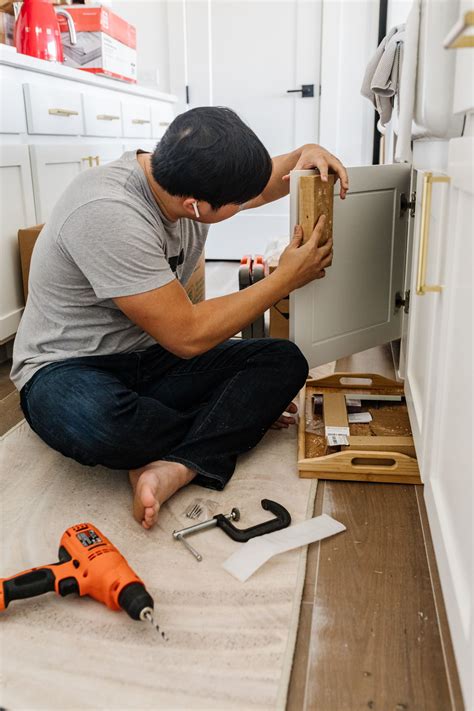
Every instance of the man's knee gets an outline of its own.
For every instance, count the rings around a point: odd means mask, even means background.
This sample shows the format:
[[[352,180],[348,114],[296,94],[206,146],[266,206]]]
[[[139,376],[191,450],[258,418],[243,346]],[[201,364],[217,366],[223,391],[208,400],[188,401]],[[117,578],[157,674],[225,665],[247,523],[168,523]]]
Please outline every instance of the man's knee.
[[[288,339],[268,339],[269,346],[274,356],[274,366],[280,371],[283,382],[291,382],[298,391],[304,384],[308,375],[309,370],[307,360],[297,345]]]

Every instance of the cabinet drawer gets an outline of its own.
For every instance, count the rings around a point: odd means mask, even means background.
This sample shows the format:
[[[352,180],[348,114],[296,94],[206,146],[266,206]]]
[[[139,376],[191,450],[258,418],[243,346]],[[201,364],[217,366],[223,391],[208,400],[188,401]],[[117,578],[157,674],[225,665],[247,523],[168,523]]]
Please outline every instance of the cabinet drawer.
[[[160,139],[168,127],[173,120],[174,116],[172,105],[164,102],[158,102],[151,105],[152,135],[152,136]]]
[[[129,137],[136,137],[151,138],[151,117],[150,106],[148,103],[130,102],[122,102],[122,113],[123,135]]]
[[[2,96],[2,100],[0,103],[0,133],[11,133],[13,134],[26,133],[26,126],[24,102],[21,84],[11,79],[6,79],[1,76]]]
[[[92,136],[121,136],[122,132],[122,122],[121,105],[120,100],[107,96],[103,97],[94,95],[82,94],[82,100],[83,106],[85,135]]]
[[[29,134],[79,135],[83,133],[83,113],[80,93],[66,90],[50,89],[45,90],[44,86],[25,84],[24,89],[28,130]]]

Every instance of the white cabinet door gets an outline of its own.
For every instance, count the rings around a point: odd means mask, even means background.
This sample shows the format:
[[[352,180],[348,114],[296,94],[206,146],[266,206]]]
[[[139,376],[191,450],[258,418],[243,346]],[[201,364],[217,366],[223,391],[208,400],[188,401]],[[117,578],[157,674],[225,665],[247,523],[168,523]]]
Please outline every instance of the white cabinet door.
[[[473,641],[472,637],[473,559],[472,507],[473,501],[473,300],[472,285],[473,257],[472,243],[474,216],[474,137],[465,137],[450,141],[448,172],[451,179],[449,202],[449,228],[445,240],[446,246],[440,269],[443,291],[439,294],[427,294],[438,301],[435,329],[437,337],[434,349],[438,356],[431,383],[432,403],[427,414],[430,447],[426,450],[426,473],[424,492],[431,530],[456,659],[466,707],[471,709]]]
[[[396,295],[403,292],[407,234],[408,210],[401,210],[401,195],[409,196],[410,178],[410,167],[405,165],[384,165],[349,168],[350,191],[345,200],[341,201],[336,186],[333,218],[334,260],[324,279],[317,280],[292,293],[290,297],[290,337],[299,345],[311,368],[395,339],[401,336],[402,309],[396,307]],[[290,234],[297,222],[299,177],[316,171],[292,171],[290,181]]]
[[[449,189],[448,177],[423,171],[417,171],[416,208],[411,282],[410,289],[410,310],[408,322],[407,347],[405,373],[405,389],[410,419],[422,480],[426,481],[427,471],[425,454],[427,448],[433,444],[429,427],[429,414],[432,407],[432,383],[436,359],[442,337],[439,331],[439,310],[442,292],[426,290],[426,293],[417,293],[426,289],[419,282],[421,277],[430,290],[434,285],[436,289],[444,282],[444,273],[447,244],[447,213]],[[426,261],[423,275],[419,273],[426,256]]]
[[[23,145],[0,146],[0,186],[1,204],[0,249],[0,342],[10,337],[16,332],[20,319],[24,303],[23,298],[17,235],[18,229],[34,225],[36,222],[28,147]]]
[[[93,144],[41,145],[30,145],[30,151],[37,217],[40,223],[46,222],[57,200],[73,178],[83,170],[102,165],[119,158],[123,152],[123,146],[121,142],[115,143]]]

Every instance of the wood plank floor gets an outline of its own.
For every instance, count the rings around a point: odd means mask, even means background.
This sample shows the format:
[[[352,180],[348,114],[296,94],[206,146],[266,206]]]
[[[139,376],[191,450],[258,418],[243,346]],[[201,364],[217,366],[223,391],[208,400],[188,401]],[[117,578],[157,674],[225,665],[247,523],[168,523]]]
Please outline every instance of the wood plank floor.
[[[0,364],[0,438],[10,429],[24,418],[23,412],[21,411],[20,404],[19,394],[13,384],[9,379],[9,375],[11,367],[11,359]]]
[[[365,709],[380,711],[458,711],[463,708],[462,700],[423,499],[423,487],[383,484],[319,481],[314,514],[326,513],[347,525],[347,531],[340,535],[310,546],[297,642],[287,706],[288,711],[353,711]],[[395,377],[389,347],[373,350],[338,361],[337,371],[374,372]]]

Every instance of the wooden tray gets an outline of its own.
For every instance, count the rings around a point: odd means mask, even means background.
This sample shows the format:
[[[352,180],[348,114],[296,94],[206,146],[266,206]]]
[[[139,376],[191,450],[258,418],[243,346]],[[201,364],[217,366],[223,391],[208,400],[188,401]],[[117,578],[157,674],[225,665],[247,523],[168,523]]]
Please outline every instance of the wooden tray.
[[[372,432],[377,428],[377,419],[373,411],[374,424],[350,426],[349,446],[334,449],[327,446],[324,435],[307,431],[307,422],[313,422],[312,394],[338,393],[351,394],[356,398],[356,393],[387,395],[404,395],[403,384],[376,374],[360,373],[335,373],[330,376],[319,379],[309,379],[300,394],[299,410],[300,416],[298,438],[298,468],[300,477],[355,481],[414,484],[421,484],[415,449],[405,405],[396,418],[391,418],[394,423],[393,430],[380,434]],[[387,418],[391,406],[387,402],[387,406],[378,406],[379,417],[384,413]],[[314,449],[321,450],[315,455]]]

